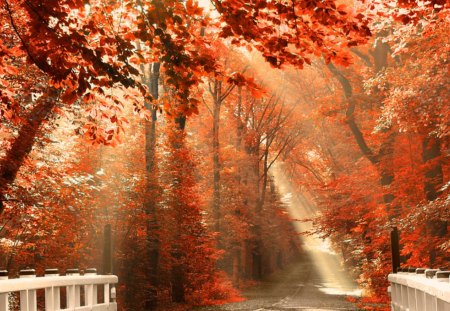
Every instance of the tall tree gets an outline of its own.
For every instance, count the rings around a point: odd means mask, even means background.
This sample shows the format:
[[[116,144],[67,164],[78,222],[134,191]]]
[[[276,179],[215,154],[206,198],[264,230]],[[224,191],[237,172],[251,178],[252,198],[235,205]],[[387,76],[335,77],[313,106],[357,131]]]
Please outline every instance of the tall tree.
[[[157,175],[156,151],[157,135],[156,129],[157,127],[157,107],[148,101],[145,106],[151,113],[151,119],[145,121],[145,154],[147,178],[147,193],[145,205],[145,209],[148,215],[147,235],[148,245],[149,267],[149,277],[151,288],[145,308],[145,310],[155,310],[157,303],[157,294],[156,290],[158,286],[159,247],[158,228],[159,228],[157,210],[157,204],[156,200],[158,188]],[[159,89],[160,66],[160,62],[150,63],[148,77],[146,77],[149,89],[154,100],[158,100],[159,96],[158,87]]]

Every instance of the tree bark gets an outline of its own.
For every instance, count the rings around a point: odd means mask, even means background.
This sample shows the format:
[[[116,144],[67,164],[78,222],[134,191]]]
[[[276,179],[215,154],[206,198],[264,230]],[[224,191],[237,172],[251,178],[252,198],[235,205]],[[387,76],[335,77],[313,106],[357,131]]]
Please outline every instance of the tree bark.
[[[422,160],[427,166],[425,173],[424,192],[426,198],[428,202],[432,202],[438,198],[441,192],[440,188],[442,187],[444,182],[443,175],[442,165],[440,161],[441,153],[440,140],[436,135],[427,134],[422,143]],[[448,222],[441,220],[429,220],[426,224],[431,236],[443,238],[448,234]],[[429,259],[430,265],[434,264],[438,255],[438,251],[435,247],[431,247],[429,253]]]
[[[58,93],[56,89],[50,88],[49,93],[42,96],[28,115],[18,134],[11,147],[7,152],[4,158],[0,162],[0,216],[4,209],[5,193],[9,185],[15,181],[18,172],[23,164],[25,159],[31,151],[41,126],[49,117],[53,108],[56,106],[57,100],[56,98]]]
[[[423,141],[422,147],[423,147],[422,155],[422,159],[425,164],[429,164],[429,168],[426,170],[425,175],[424,190],[427,201],[433,201],[438,198],[441,192],[440,189],[443,184],[443,172],[441,162],[438,160],[441,156],[440,139],[433,135],[427,135]]]
[[[208,83],[209,91],[213,100],[213,107],[212,111],[213,119],[213,126],[212,133],[213,139],[212,143],[213,151],[213,207],[214,229],[216,232],[220,232],[221,228],[221,197],[220,193],[221,183],[220,178],[221,180],[220,172],[221,168],[220,157],[220,117],[222,102],[228,97],[235,87],[233,83],[224,88],[223,82],[215,78]]]
[[[355,100],[353,97],[353,89],[349,80],[331,63],[327,65],[330,71],[337,79],[340,83],[343,89],[345,97],[348,103],[347,109],[346,111],[347,123],[361,152],[372,164],[376,166],[380,176],[380,184],[384,189],[388,189],[394,180],[393,157],[395,138],[395,133],[391,132],[383,142],[378,153],[375,153],[368,145],[358,125],[355,120],[354,114],[356,106]],[[376,69],[378,71],[387,66],[387,56],[382,58],[382,50],[386,54],[388,50],[384,43],[377,43],[375,47],[379,46],[373,54],[375,56]],[[389,190],[383,194],[383,200],[387,208],[391,210],[391,204],[396,197]],[[394,211],[392,215],[394,215],[398,212]]]
[[[374,49],[370,52],[373,57],[374,61],[374,68],[376,73],[380,72],[382,70],[387,67],[388,63],[388,53],[390,49],[390,47],[387,43],[383,42],[382,36],[380,36],[375,40]]]
[[[242,88],[240,85],[238,88],[238,97],[237,116],[237,125],[236,134],[237,132],[236,139],[236,149],[241,152],[242,146],[242,140],[244,128],[244,124],[242,120]]]
[[[243,241],[237,241],[233,255],[233,282],[235,286],[239,287],[239,282],[241,278],[247,278],[246,270],[247,271],[246,267],[250,265],[247,262],[247,251],[248,239]],[[235,147],[238,152],[242,151],[242,141],[244,130],[244,124],[245,120],[242,120],[242,114],[243,110],[242,105],[242,86],[238,86],[237,93],[238,96],[237,101],[236,124],[236,138]],[[237,174],[236,178],[240,189],[241,189],[242,177],[242,162],[240,159],[237,165]],[[241,213],[238,208],[235,212],[236,217],[241,217]],[[243,201],[245,207],[247,200]]]
[[[213,105],[214,105],[213,110],[213,153],[213,204],[214,226],[214,230],[219,233],[221,229],[220,221],[221,215],[220,178],[220,171],[221,167],[220,158],[220,142],[219,138],[220,120],[220,114],[222,102],[222,82],[215,80],[214,82]]]
[[[150,110],[152,115],[151,119],[145,122],[145,152],[147,179],[147,193],[145,201],[145,211],[148,217],[147,228],[147,241],[149,265],[149,279],[151,288],[149,292],[148,299],[145,303],[145,310],[155,310],[157,305],[158,270],[159,266],[159,238],[157,233],[159,228],[155,196],[157,190],[156,158],[156,135],[157,109],[150,103],[146,101],[146,108]],[[159,87],[160,63],[156,62],[150,65],[150,71],[148,85],[154,100],[159,99],[158,85]]]
[[[253,250],[252,255],[252,273],[253,279],[258,280],[262,279],[262,253],[261,220],[261,215],[263,204],[261,195],[260,180],[260,162],[259,147],[256,147],[252,155],[255,160],[254,167],[256,195],[255,217],[255,221],[254,230],[255,238]],[[260,141],[260,139],[257,140]]]
[[[183,264],[179,262],[183,255],[180,244],[179,246],[177,242],[181,239],[182,225],[183,212],[181,207],[176,205],[175,203],[176,223],[174,238],[175,242],[172,246],[171,255],[174,263],[171,268],[171,281],[172,301],[176,303],[185,303],[185,268]],[[182,133],[184,132],[186,125],[186,115],[179,115],[175,120],[176,127],[175,131]],[[178,188],[181,183],[182,175],[175,175],[174,178],[174,183]],[[176,149],[182,148],[183,141],[173,143],[173,148]]]

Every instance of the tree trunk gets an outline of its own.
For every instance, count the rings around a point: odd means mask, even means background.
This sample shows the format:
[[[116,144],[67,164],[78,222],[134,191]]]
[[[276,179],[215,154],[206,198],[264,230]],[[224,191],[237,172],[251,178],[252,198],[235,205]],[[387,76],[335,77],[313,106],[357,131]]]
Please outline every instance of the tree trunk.
[[[184,267],[180,264],[175,264],[172,268],[172,301],[177,303],[181,303],[185,302],[185,293],[184,286],[185,282],[184,273]],[[181,254],[177,253],[173,255],[176,259],[180,259],[180,255]]]
[[[253,260],[254,268],[254,277],[258,280],[262,278],[263,272],[263,254],[262,231],[262,214],[264,205],[266,200],[267,186],[268,182],[269,162],[269,146],[267,141],[266,146],[264,150],[263,159],[263,170],[261,188],[258,192],[259,195],[256,208],[256,215],[257,223],[255,227],[256,229],[256,240],[254,262]],[[259,178],[259,162],[258,165],[258,187],[260,187]]]
[[[174,239],[175,242],[172,246],[171,255],[174,263],[171,268],[171,281],[172,301],[176,303],[185,303],[185,268],[180,260],[183,256],[181,248],[178,242],[181,238],[182,227],[183,211],[180,206],[174,206],[176,214],[175,216],[177,220],[175,228]],[[186,124],[186,115],[180,115],[175,119],[175,123],[177,127],[174,131],[184,132]],[[174,184],[179,186],[181,182],[182,175],[173,176],[175,180]],[[179,142],[178,141],[173,144],[173,149],[178,149],[182,147],[183,141]]]
[[[237,126],[236,145],[236,149],[241,152],[242,146],[242,139],[244,127],[244,124],[241,118],[242,118],[242,88],[240,85],[238,88],[238,97],[237,116]]]
[[[219,138],[220,118],[222,90],[222,82],[215,80],[214,84],[213,105],[214,105],[213,110],[213,162],[213,205],[214,225],[214,229],[216,232],[220,232],[220,223],[221,213],[220,208],[221,204],[220,191],[220,170],[221,166],[220,161],[220,143]]]
[[[397,217],[399,212],[397,208],[391,206],[395,198],[394,194],[389,190],[390,185],[394,182],[394,168],[393,164],[394,156],[394,146],[396,134],[395,132],[391,132],[388,136],[383,142],[380,148],[378,156],[378,163],[380,174],[380,185],[384,187],[385,189],[383,196],[383,201],[386,206],[391,217]]]
[[[159,238],[157,233],[159,226],[157,217],[157,213],[155,197],[157,189],[156,158],[156,132],[157,110],[147,101],[146,106],[152,113],[152,119],[145,122],[145,152],[147,179],[147,193],[145,201],[145,211],[148,217],[147,228],[147,241],[149,265],[148,269],[149,273],[150,289],[148,299],[145,303],[145,310],[155,310],[157,303],[158,271],[159,265]],[[151,63],[148,85],[154,100],[157,100],[159,96],[158,87],[160,71],[160,62]]]
[[[380,72],[382,70],[387,67],[388,63],[388,53],[390,49],[390,47],[387,43],[383,42],[382,36],[380,36],[375,40],[374,49],[370,52],[374,59],[374,68],[376,73]]]
[[[237,241],[235,250],[233,253],[233,282],[235,286],[239,287],[239,283],[241,278],[248,278],[247,271],[248,271],[246,267],[250,264],[247,263],[247,247],[248,241]],[[236,117],[236,137],[235,148],[239,153],[242,149],[242,141],[244,130],[244,122],[242,119],[242,86],[238,86],[238,97]],[[242,161],[240,158],[237,167],[237,174],[236,178],[240,189],[241,189],[242,177]],[[241,217],[241,213],[239,209],[235,211],[235,216]],[[246,201],[242,203],[246,205]]]
[[[441,163],[438,158],[441,157],[440,140],[438,137],[428,135],[423,141],[423,146],[422,157],[424,164],[429,164],[429,168],[425,171],[425,177],[424,190],[427,201],[433,201],[437,199],[440,194],[440,189],[443,184],[443,172]]]
[[[259,161],[260,157],[259,152],[259,148],[255,148],[255,150],[253,155],[255,160],[255,167],[254,165],[255,175],[256,199],[255,214],[255,224],[254,228],[255,240],[253,249],[252,260],[252,275],[255,280],[260,280],[262,276],[262,252],[261,221],[261,214],[263,205],[261,193],[260,182],[260,165]]]
[[[443,185],[443,174],[442,165],[440,159],[441,156],[440,139],[433,135],[428,134],[423,141],[422,160],[427,166],[425,173],[424,190],[425,196],[428,202],[432,202],[438,198],[441,192],[440,189]],[[427,223],[427,228],[432,236],[441,238],[447,235],[448,222],[440,220],[429,220]],[[437,258],[438,250],[434,247],[430,247],[429,257],[430,265],[434,264]]]
[[[58,93],[56,89],[51,88],[48,94],[41,97],[26,118],[26,123],[21,128],[11,147],[7,152],[4,158],[0,162],[0,216],[4,209],[5,194],[7,187],[15,181],[18,172],[23,164],[25,159],[31,151],[40,128],[44,121],[48,119],[52,110],[55,106],[57,102],[56,98]]]

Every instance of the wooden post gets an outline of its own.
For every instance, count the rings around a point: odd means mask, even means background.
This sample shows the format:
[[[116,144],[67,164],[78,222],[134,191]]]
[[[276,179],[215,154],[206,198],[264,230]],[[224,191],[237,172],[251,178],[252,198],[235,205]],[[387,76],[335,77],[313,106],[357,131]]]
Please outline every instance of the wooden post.
[[[392,262],[392,269],[393,273],[397,273],[398,270],[400,266],[400,254],[399,237],[399,233],[397,227],[393,227],[391,233],[391,242]]]
[[[104,238],[103,259],[103,275],[113,274],[112,253],[112,241],[111,230],[111,226],[112,225],[108,224],[104,226]]]
[[[52,311],[61,309],[60,302],[60,288],[58,287],[48,287],[50,288],[45,288],[45,310],[48,311]],[[58,269],[46,269],[45,272],[45,277],[52,277],[59,276],[59,272]]]
[[[104,303],[108,305],[110,304],[110,285],[109,283],[105,283],[104,286]]]
[[[80,287],[77,285],[70,285],[66,287],[67,308],[70,309],[74,309],[78,307],[80,307]],[[75,268],[73,269],[67,269],[66,272],[66,276],[79,276],[79,270]]]
[[[37,301],[36,290],[32,289],[34,290],[24,290],[20,291],[20,310],[23,311],[36,311],[37,309]],[[20,270],[20,278],[34,278],[36,277],[35,270],[33,269],[26,269],[24,270]]]
[[[95,284],[89,284],[84,286],[85,290],[85,305],[89,307],[92,307],[97,304],[97,285]],[[97,270],[94,268],[90,268],[86,270],[85,275],[86,276],[93,276],[97,275]]]

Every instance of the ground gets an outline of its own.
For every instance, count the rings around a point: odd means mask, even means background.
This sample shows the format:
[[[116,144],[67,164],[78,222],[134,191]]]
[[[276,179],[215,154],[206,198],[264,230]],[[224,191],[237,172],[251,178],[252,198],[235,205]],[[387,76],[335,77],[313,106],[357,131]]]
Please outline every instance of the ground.
[[[341,279],[343,271],[326,269],[322,269],[318,263],[315,256],[304,254],[299,261],[268,279],[264,281],[258,286],[244,293],[247,300],[242,302],[223,305],[221,306],[197,308],[198,311],[210,311],[231,310],[250,311],[307,310],[311,311],[340,310],[358,310],[355,306],[346,300],[346,294],[357,294],[356,285],[346,280]],[[334,255],[324,252],[321,253],[323,262],[335,260]]]

